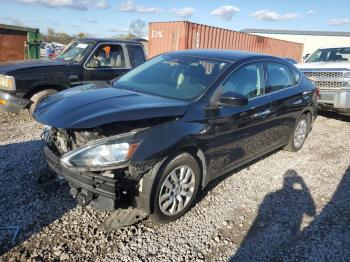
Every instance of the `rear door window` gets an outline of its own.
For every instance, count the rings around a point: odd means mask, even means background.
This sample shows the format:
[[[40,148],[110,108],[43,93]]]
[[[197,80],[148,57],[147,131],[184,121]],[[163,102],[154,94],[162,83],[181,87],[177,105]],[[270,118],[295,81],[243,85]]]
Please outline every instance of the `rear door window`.
[[[130,45],[129,47],[131,58],[131,60],[134,66],[137,66],[145,62],[145,57],[143,47],[142,47],[138,45]]]
[[[277,63],[267,63],[267,71],[268,75],[269,83],[267,90],[268,93],[278,91],[288,87],[293,86],[297,84],[299,79],[297,79],[288,66],[283,64]]]

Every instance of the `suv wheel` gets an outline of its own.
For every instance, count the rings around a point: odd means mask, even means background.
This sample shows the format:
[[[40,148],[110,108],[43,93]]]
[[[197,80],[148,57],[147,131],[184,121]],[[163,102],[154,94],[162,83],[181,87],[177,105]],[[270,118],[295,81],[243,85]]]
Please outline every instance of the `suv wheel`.
[[[308,133],[309,127],[308,120],[306,116],[307,115],[302,115],[297,122],[291,135],[289,143],[286,147],[285,149],[289,151],[295,152],[301,149],[306,139]]]
[[[36,107],[43,99],[55,93],[57,93],[57,90],[53,89],[48,89],[44,90],[34,94],[30,99],[33,103],[30,105],[29,112],[31,116],[33,114]]]
[[[157,186],[153,201],[154,205],[154,210],[152,217],[156,222],[165,223],[173,221],[185,214],[191,207],[196,198],[199,188],[201,178],[199,165],[195,159],[188,153],[183,153],[168,161],[165,167],[161,169],[158,178]]]

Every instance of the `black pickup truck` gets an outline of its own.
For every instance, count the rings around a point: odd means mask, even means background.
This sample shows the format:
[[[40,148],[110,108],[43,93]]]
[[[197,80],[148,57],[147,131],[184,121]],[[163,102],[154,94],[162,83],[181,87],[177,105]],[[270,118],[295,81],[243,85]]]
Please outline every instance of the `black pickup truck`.
[[[143,46],[140,42],[90,38],[76,40],[72,42],[54,59],[30,60],[0,63],[0,109],[9,112],[18,112],[22,109],[28,109],[32,113],[39,102],[46,97],[56,92],[78,85],[89,83],[105,83],[122,75],[128,71],[144,62],[146,58]]]

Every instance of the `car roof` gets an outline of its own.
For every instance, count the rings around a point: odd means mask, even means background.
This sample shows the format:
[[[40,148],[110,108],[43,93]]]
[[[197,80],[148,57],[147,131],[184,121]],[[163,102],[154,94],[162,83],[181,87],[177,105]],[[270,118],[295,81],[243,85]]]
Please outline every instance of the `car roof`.
[[[168,52],[167,54],[181,55],[186,56],[195,56],[208,58],[213,59],[229,61],[235,62],[234,61],[245,59],[248,58],[255,58],[276,59],[282,61],[286,61],[282,58],[276,57],[263,54],[241,51],[232,50],[214,49],[191,49],[193,50],[188,50],[176,51]]]
[[[116,39],[100,38],[82,38],[80,39],[75,39],[78,41],[90,41],[98,43],[104,42],[108,42],[123,43],[137,44],[141,44],[140,41],[132,40],[126,40]]]
[[[324,46],[318,49],[322,49],[320,50],[325,49],[337,49],[346,48],[350,48],[350,46],[336,45],[332,45],[334,46]]]

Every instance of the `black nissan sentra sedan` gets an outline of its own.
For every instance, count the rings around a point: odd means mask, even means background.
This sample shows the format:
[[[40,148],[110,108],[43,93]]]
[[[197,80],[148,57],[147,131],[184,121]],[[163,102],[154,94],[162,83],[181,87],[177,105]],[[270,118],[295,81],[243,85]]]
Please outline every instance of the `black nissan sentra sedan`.
[[[44,150],[50,168],[69,182],[71,193],[81,205],[91,204],[95,207],[115,211],[109,220],[109,224],[117,227],[133,223],[149,215],[157,222],[170,222],[180,217],[191,208],[199,192],[213,179],[278,148],[297,151],[302,147],[316,116],[317,93],[312,83],[293,65],[284,59],[259,54],[219,50],[193,50],[167,53],[149,60],[104,88],[99,88],[91,84],[67,90],[49,97],[39,105],[33,116],[47,127],[42,135],[47,144]]]

